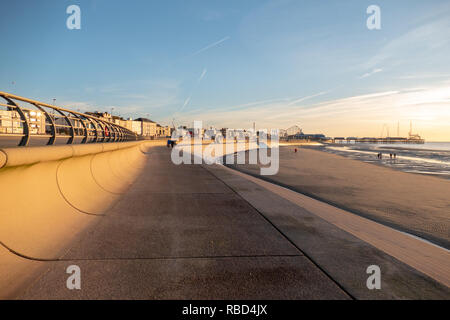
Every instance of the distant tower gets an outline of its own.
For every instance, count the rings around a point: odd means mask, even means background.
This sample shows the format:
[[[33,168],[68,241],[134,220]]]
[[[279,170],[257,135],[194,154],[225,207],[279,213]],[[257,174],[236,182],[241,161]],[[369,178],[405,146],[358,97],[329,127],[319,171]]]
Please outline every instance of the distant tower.
[[[400,124],[398,120],[397,129],[397,137],[400,137]]]
[[[256,124],[257,123],[253,122],[253,132],[256,132]]]

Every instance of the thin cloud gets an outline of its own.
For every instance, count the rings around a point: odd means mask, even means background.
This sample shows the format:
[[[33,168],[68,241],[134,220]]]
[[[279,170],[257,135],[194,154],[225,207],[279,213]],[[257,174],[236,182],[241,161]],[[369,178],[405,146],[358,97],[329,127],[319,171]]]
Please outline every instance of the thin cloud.
[[[296,104],[300,102],[302,102],[325,94],[329,92],[326,91],[325,91],[312,95],[300,98],[290,102],[290,103],[286,104],[289,106]]]
[[[287,98],[278,98],[274,99],[271,99],[261,100],[250,102],[243,104],[225,107],[223,107],[217,108],[223,111],[224,110],[237,110],[248,107],[255,106],[261,106],[265,105],[269,103],[276,102],[285,102],[291,100]]]
[[[450,78],[450,74],[420,74],[416,75],[409,75],[399,76],[398,79],[406,80],[415,79],[425,79],[444,78]]]
[[[359,79],[367,78],[368,77],[372,76],[372,75],[383,71],[383,69],[379,68],[375,68],[377,69],[374,69],[370,72],[368,72],[359,77]]]
[[[227,36],[223,38],[222,39],[215,42],[206,46],[203,48],[193,53],[191,56],[194,56],[199,54],[214,47],[215,47],[220,44],[230,39],[231,37],[229,36]]]
[[[440,18],[443,12],[449,13],[448,8],[443,11],[436,13],[433,19],[429,19],[431,22],[421,25],[407,32],[400,36],[393,39],[383,47],[370,59],[364,65],[367,69],[382,65],[403,64],[407,62],[411,63],[421,61],[422,57],[426,57],[440,51],[443,48],[449,45],[450,41],[448,34],[450,30],[450,23],[448,17]]]

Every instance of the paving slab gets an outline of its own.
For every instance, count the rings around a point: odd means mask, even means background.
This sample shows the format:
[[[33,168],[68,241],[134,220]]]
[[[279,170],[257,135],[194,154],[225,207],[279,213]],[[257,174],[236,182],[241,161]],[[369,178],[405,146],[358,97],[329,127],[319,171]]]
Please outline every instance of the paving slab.
[[[248,203],[232,193],[224,194],[156,194],[136,195],[131,192],[124,197],[108,215],[84,231],[70,249],[62,258],[71,260],[76,259],[139,258],[172,257],[227,256],[274,255],[284,255],[299,254],[298,250],[258,214]]]

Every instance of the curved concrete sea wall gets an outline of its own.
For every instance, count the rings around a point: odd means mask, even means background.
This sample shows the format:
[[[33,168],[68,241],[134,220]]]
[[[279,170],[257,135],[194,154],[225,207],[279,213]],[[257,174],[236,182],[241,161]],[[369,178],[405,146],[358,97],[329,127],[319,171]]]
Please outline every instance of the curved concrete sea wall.
[[[102,216],[129,187],[143,169],[148,148],[165,143],[162,141],[138,141],[134,142],[105,143],[81,145],[36,147],[0,149],[0,297],[12,280],[23,260],[53,260],[59,257],[64,246],[89,223]]]

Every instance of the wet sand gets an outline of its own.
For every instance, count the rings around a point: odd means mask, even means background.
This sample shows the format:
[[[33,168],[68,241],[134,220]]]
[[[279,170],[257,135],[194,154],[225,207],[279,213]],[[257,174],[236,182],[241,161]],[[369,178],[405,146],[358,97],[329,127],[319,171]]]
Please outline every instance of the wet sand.
[[[434,177],[396,171],[392,169],[371,164],[320,151],[298,147],[298,152],[294,154],[294,146],[280,147],[280,168],[278,174],[273,176],[259,176],[259,165],[232,165],[240,170],[281,185],[392,227],[415,235],[433,242],[448,249],[450,245],[450,181]]]

